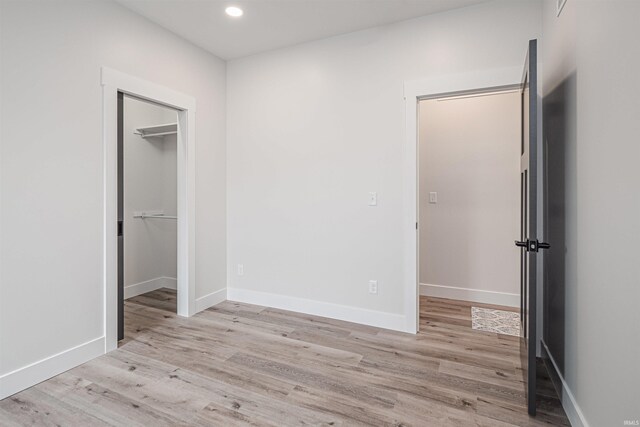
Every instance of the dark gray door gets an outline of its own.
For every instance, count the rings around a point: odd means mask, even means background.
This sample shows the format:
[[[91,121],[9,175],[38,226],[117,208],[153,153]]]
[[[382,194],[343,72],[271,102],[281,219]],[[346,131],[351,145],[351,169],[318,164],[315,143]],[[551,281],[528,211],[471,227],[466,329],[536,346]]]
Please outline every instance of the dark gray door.
[[[118,91],[117,112],[117,167],[118,171],[117,175],[117,231],[118,235],[117,252],[118,267],[117,270],[117,294],[118,302],[117,306],[118,332],[118,340],[124,339],[124,259],[123,255],[124,251],[123,221],[124,205],[124,180],[123,182],[124,166],[123,141],[124,137],[124,94]]]
[[[537,228],[538,223],[537,170],[538,141],[537,134],[538,125],[537,102],[537,40],[530,40],[523,75],[521,94],[522,127],[521,140],[521,231],[520,240],[515,242],[521,251],[521,347],[521,354],[522,366],[529,415],[535,415],[536,409],[536,349],[538,337],[536,327],[536,307],[537,259],[539,249],[548,248],[548,244],[538,241]]]

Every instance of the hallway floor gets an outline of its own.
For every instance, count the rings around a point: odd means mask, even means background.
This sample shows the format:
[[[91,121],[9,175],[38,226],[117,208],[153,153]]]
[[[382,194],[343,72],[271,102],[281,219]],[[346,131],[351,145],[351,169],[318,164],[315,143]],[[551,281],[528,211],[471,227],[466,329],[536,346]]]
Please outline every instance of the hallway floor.
[[[471,306],[485,305],[449,300],[421,297],[421,333],[413,335],[280,310],[227,301],[187,319],[176,317],[176,292],[162,289],[129,299],[125,302],[126,336],[119,349],[8,398],[0,402],[0,425],[60,425],[64,426],[115,425],[122,426],[211,425],[323,425],[506,426],[569,425],[548,377],[541,380],[537,417],[533,419],[526,414],[524,390],[521,378],[518,337],[471,330]]]

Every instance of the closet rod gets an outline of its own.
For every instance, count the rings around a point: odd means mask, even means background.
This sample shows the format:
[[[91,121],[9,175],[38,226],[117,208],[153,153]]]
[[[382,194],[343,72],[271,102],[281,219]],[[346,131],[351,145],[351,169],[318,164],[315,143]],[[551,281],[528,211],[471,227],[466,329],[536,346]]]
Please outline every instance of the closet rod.
[[[142,214],[140,215],[135,215],[134,218],[146,219],[146,218],[165,219],[171,219],[176,220],[177,216],[156,215],[150,215]]]

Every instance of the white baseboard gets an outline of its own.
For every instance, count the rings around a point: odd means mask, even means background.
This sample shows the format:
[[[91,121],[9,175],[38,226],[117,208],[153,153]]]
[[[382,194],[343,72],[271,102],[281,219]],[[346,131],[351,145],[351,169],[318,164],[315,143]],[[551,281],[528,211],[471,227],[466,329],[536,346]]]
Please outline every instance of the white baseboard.
[[[41,360],[0,376],[0,400],[5,398],[84,363],[105,353],[105,337],[100,337]]]
[[[589,425],[575,398],[559,369],[555,361],[544,340],[541,340],[541,343],[549,357],[557,376],[560,380],[562,385],[562,391],[561,402],[572,427],[589,427]]]
[[[196,299],[195,303],[196,305],[196,313],[204,310],[215,305],[227,300],[227,287]]]
[[[236,288],[227,288],[227,296],[228,300],[264,306],[324,317],[399,331],[406,332],[406,320],[404,315],[396,314],[353,307],[295,297],[281,295]]]
[[[177,279],[169,277],[159,277],[157,278],[134,284],[124,287],[124,299],[126,299],[149,292],[162,288],[177,289]]]
[[[489,304],[500,305],[512,307],[520,307],[520,295],[516,294],[472,289],[438,285],[430,284],[420,284],[420,295],[460,300]]]

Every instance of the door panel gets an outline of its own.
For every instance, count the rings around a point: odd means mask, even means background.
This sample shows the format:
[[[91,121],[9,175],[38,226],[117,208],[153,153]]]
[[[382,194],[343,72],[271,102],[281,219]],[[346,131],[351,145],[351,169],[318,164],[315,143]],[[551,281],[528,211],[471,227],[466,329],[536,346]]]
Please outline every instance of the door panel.
[[[521,94],[522,103],[521,170],[521,228],[520,241],[515,242],[521,251],[521,347],[521,354],[523,377],[525,385],[528,413],[534,416],[536,412],[536,350],[538,338],[536,327],[537,262],[538,250],[548,248],[548,244],[539,242],[537,232],[538,219],[537,214],[539,201],[537,195],[537,167],[538,145],[537,131],[538,127],[537,102],[537,40],[530,40],[524,69]]]
[[[117,321],[118,325],[117,330],[118,340],[124,339],[124,237],[123,233],[124,219],[124,170],[124,156],[123,152],[124,130],[124,94],[118,91],[117,114],[117,167],[118,171],[117,176],[117,230],[118,235],[117,252],[117,260],[118,264],[117,271],[117,279],[118,283],[117,288]]]
[[[527,296],[527,287],[527,252],[522,249],[520,262],[521,270],[521,293],[520,310],[522,322],[521,323],[523,337],[527,336],[526,328],[527,324],[524,320],[526,318]],[[527,225],[527,197],[528,177],[527,170],[521,171],[521,224],[520,241],[526,241],[527,237],[526,227]]]

